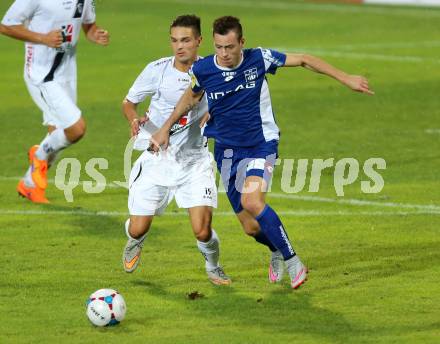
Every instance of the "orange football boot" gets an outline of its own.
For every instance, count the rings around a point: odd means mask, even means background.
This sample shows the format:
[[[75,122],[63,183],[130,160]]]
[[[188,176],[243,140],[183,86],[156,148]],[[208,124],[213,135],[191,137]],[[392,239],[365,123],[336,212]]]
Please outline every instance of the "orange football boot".
[[[37,187],[43,190],[47,188],[47,178],[48,162],[45,160],[40,160],[35,157],[35,153],[39,147],[39,145],[35,145],[30,148],[28,153],[29,159],[31,166],[31,175],[33,180]]]
[[[17,186],[17,190],[19,195],[30,200],[31,202],[36,203],[49,203],[45,196],[45,190],[40,188],[37,186],[33,187],[29,187],[25,185],[24,180],[20,180],[20,181]]]

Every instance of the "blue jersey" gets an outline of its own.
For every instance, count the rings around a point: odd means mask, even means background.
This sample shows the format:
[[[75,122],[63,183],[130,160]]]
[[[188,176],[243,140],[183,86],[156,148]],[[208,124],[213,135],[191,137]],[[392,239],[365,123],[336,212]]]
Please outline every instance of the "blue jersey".
[[[276,124],[273,111],[266,77],[266,73],[275,74],[277,68],[284,65],[286,59],[286,55],[270,49],[257,48],[243,50],[242,61],[238,66],[232,69],[220,66],[216,63],[216,55],[211,55],[194,63],[190,72],[192,79],[192,88],[195,93],[205,89],[208,101],[209,111],[211,118],[204,132],[206,136],[215,138],[217,142],[223,145],[238,147],[250,147],[262,143],[279,139],[279,130]]]

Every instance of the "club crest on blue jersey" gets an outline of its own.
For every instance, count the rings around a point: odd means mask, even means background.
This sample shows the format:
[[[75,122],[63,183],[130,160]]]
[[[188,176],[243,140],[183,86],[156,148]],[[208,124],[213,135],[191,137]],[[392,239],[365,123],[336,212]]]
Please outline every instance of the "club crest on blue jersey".
[[[253,68],[248,70],[247,70],[244,72],[246,81],[248,82],[252,82],[256,80],[258,76],[257,68]]]

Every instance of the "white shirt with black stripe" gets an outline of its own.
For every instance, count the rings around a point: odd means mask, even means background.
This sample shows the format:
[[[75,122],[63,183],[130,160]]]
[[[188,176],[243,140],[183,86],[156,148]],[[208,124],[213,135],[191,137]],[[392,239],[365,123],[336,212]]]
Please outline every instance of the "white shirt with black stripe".
[[[26,42],[25,47],[25,78],[35,84],[53,80],[61,82],[76,80],[77,75],[76,56],[76,47],[81,30],[82,24],[91,24],[95,22],[96,17],[95,13],[94,0],[65,0],[61,1],[47,0],[16,0],[11,6],[2,20],[2,24],[6,26],[20,25],[24,25],[31,31],[44,34],[54,30],[59,29],[63,31],[64,42],[60,48],[51,48],[42,44]]]

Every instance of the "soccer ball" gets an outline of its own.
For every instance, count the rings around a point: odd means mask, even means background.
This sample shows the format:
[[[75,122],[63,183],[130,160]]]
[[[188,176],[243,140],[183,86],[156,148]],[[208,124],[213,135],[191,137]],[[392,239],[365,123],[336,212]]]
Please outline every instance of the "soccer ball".
[[[92,324],[99,327],[116,325],[124,319],[126,312],[126,304],[123,297],[116,290],[110,289],[100,289],[90,295],[86,303],[87,309],[86,313]]]

